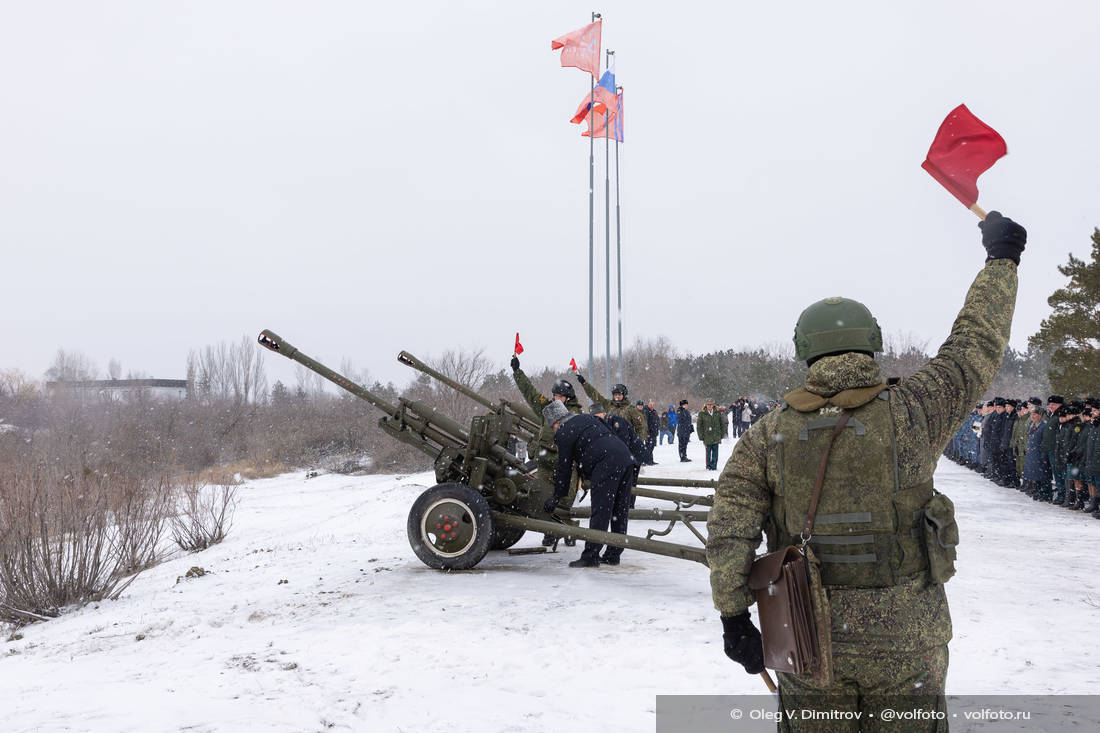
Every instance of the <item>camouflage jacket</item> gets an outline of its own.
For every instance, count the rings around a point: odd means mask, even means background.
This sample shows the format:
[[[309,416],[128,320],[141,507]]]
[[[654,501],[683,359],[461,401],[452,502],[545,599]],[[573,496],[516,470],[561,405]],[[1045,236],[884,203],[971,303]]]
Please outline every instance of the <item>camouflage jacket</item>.
[[[541,428],[536,438],[538,448],[528,447],[528,455],[535,459],[537,463],[549,469],[554,469],[557,465],[557,449],[554,443],[554,433],[552,428],[544,423]],[[520,369],[515,369],[513,373],[514,380],[525,400],[540,419],[542,419],[542,410],[551,400],[541,394],[524,372]],[[569,399],[564,403],[569,412],[575,414],[581,414],[584,410],[575,397]]]
[[[639,437],[644,441],[648,439],[648,431],[645,417],[642,410],[633,405],[627,400],[616,402],[601,395],[591,382],[586,380],[583,385],[584,391],[593,402],[601,404],[607,413],[618,415],[627,419]]]
[[[1011,444],[1011,449],[1012,453],[1015,457],[1018,474],[1022,473],[1023,466],[1028,444],[1028,429],[1031,423],[1030,417],[1026,414],[1017,417],[1013,429]]]
[[[821,358],[809,370],[801,396],[831,406],[830,397],[839,400],[835,407],[845,407],[843,395],[889,391],[899,482],[903,487],[930,481],[939,457],[957,427],[991,383],[998,370],[1008,340],[1017,291],[1017,267],[1011,260],[1001,259],[988,262],[975,279],[948,338],[934,358],[915,375],[887,387],[876,363],[869,356],[853,353]],[[737,444],[718,481],[713,509],[709,512],[707,552],[714,604],[722,616],[735,616],[755,602],[746,580],[764,528],[775,521],[771,514],[781,467],[776,464],[778,449],[772,438],[782,409],[764,416]],[[830,599],[834,651],[841,653],[880,648],[911,649],[931,647],[950,640],[950,618],[942,585],[920,578],[894,586],[877,588],[832,587]]]
[[[697,413],[696,422],[696,431],[699,438],[705,445],[711,445],[720,443],[725,433],[725,422],[724,417],[716,408],[713,414],[709,414],[705,409]]]

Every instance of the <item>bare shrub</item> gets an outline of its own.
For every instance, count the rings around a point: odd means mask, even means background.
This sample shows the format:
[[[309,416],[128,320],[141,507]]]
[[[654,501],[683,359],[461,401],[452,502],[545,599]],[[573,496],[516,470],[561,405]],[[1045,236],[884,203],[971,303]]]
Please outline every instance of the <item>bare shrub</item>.
[[[55,462],[42,461],[31,464],[8,463],[0,473],[0,621],[18,624],[54,617],[66,606],[117,598],[142,569],[156,562],[163,523],[163,504],[157,497],[164,494],[165,484],[149,487],[148,482],[133,476],[111,476],[87,468],[67,473]]]
[[[163,542],[172,507],[173,490],[166,476],[148,480],[129,480],[117,486],[111,497],[112,514],[115,522],[118,559],[120,571],[126,573],[136,573],[158,564],[163,558]]]
[[[182,549],[189,552],[201,551],[223,540],[231,527],[237,501],[237,486],[229,484],[210,486],[203,483],[191,481],[180,486],[177,511],[170,521],[173,540]]]

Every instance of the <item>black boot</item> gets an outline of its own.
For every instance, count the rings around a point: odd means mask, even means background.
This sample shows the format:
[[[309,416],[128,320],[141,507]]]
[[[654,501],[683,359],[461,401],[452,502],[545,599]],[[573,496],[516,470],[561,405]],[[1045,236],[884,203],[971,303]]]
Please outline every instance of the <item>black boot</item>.
[[[599,557],[585,557],[583,554],[579,559],[569,563],[569,567],[574,568],[578,568],[599,567],[600,563]]]
[[[1100,495],[1095,495],[1090,497],[1090,498],[1083,508],[1083,511],[1090,514],[1100,508]]]
[[[1053,499],[1051,503],[1056,506],[1061,506],[1065,504],[1065,495],[1064,491],[1056,491]]]

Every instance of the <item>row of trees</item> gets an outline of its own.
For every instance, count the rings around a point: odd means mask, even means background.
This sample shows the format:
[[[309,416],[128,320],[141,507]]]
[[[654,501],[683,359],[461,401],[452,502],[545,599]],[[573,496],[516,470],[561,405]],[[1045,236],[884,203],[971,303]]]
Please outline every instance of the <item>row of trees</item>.
[[[113,446],[118,459],[143,465],[198,471],[218,465],[243,464],[264,475],[293,466],[368,465],[379,471],[402,471],[424,466],[428,459],[384,435],[376,425],[379,415],[369,404],[345,392],[325,388],[322,379],[302,368],[294,385],[277,382],[269,388],[257,348],[250,340],[207,347],[191,354],[187,368],[192,387],[186,400],[169,402],[141,399],[97,403],[65,398],[64,391],[48,396],[35,382],[14,371],[0,372],[0,424],[37,434],[80,429]],[[804,382],[805,365],[795,359],[790,344],[773,344],[753,350],[729,350],[700,355],[678,354],[667,338],[639,339],[624,353],[624,372],[631,399],[654,399],[663,407],[686,397],[696,406],[709,399],[727,405],[743,394],[762,400],[775,399]],[[401,390],[391,383],[369,382],[369,376],[345,360],[341,371],[394,405],[402,397],[428,403],[463,424],[484,408],[457,392],[420,373]],[[437,370],[493,399],[520,399],[509,370],[496,368],[483,351],[448,351],[430,362]],[[989,395],[1023,396],[1043,395],[1051,391],[1046,374],[1052,363],[1051,353],[1034,349],[1023,353],[1009,349]],[[886,376],[904,377],[918,370],[930,358],[925,344],[905,335],[888,338],[885,352],[878,357]],[[546,395],[561,372],[525,365],[527,373]],[[58,358],[67,365],[87,363],[66,352]],[[604,364],[595,363],[589,375],[598,379]]]
[[[243,460],[259,467],[312,465],[335,456],[370,455],[375,470],[404,470],[424,464],[424,459],[385,437],[375,425],[378,415],[365,401],[327,387],[321,378],[299,366],[294,384],[268,384],[258,347],[248,336],[194,350],[187,360],[189,399],[181,403],[157,403],[129,412],[124,404],[77,408],[60,400],[46,398],[39,383],[15,370],[0,371],[0,425],[51,431],[79,422],[110,437],[129,460],[142,460],[194,470]],[[1056,391],[1071,395],[1094,394],[1100,381],[1100,229],[1093,232],[1089,259],[1070,258],[1060,269],[1070,282],[1049,298],[1052,311],[1023,353],[1009,348],[989,395],[1030,396]],[[640,338],[624,353],[623,370],[631,399],[654,399],[663,405],[687,398],[697,405],[706,398],[727,404],[743,394],[760,399],[774,399],[802,383],[806,367],[794,359],[791,343],[782,342],[744,350],[728,350],[697,355],[679,353],[666,337]],[[394,403],[401,396],[426,402],[465,424],[480,408],[476,403],[420,374],[403,388],[377,382],[345,359],[340,371]],[[483,350],[446,352],[430,361],[436,369],[490,397],[519,398],[510,374],[488,358]],[[907,334],[889,336],[879,360],[887,376],[905,377],[920,368],[929,358],[929,345]],[[95,363],[80,353],[60,350],[45,377],[53,381],[82,381],[97,377]],[[545,393],[562,373],[525,364],[526,371]],[[598,380],[605,366],[598,360],[587,375]],[[119,375],[121,368],[113,359],[108,372]]]

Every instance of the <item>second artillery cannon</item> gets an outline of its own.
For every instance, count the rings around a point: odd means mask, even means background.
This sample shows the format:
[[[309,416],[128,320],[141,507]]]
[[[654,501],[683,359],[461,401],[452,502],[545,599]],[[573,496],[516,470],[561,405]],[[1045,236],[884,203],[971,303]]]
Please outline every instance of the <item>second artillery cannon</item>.
[[[713,490],[715,482],[641,478],[635,494],[672,502],[672,509],[638,510],[635,516],[669,521],[665,531],[649,531],[646,537],[593,530],[578,526],[573,519],[584,515],[584,509],[547,513],[542,507],[553,494],[553,486],[536,478],[533,469],[506,449],[512,436],[531,442],[542,423],[526,405],[503,399],[496,403],[440,373],[404,351],[398,356],[401,362],[447,384],[491,411],[472,418],[468,428],[423,402],[401,398],[394,405],[301,352],[272,331],[264,330],[258,337],[259,344],[302,365],[345,390],[371,403],[383,413],[378,426],[393,438],[419,449],[432,459],[437,484],[427,489],[414,501],[408,515],[407,530],[411,548],[424,564],[437,569],[455,570],[473,568],[492,549],[505,549],[515,544],[529,530],[564,538],[588,540],[608,545],[706,563],[704,547],[651,539],[668,534],[677,522],[688,528],[702,544],[706,540],[693,523],[705,521],[705,511],[684,511],[693,506],[710,506],[712,497],[649,487],[700,488]]]

